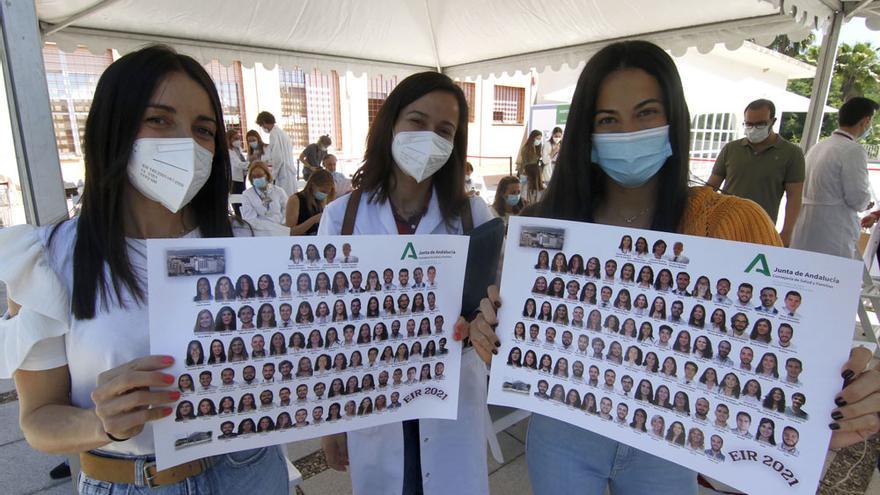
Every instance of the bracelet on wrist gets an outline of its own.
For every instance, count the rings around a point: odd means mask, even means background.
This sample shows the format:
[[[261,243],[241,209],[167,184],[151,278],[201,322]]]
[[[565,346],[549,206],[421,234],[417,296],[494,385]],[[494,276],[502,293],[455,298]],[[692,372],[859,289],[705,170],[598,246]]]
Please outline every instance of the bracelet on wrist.
[[[122,438],[118,438],[114,436],[108,432],[105,432],[106,436],[111,440],[115,442],[123,442],[128,440],[132,437]]]

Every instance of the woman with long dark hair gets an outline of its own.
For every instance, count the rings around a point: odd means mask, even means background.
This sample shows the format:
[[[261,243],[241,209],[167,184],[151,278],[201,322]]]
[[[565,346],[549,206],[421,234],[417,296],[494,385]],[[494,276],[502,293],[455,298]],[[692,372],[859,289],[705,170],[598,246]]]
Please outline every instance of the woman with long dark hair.
[[[8,290],[19,298],[11,313],[22,313],[4,323],[3,333],[20,332],[29,344],[0,362],[0,374],[8,376],[14,372],[22,411],[21,429],[33,447],[51,453],[81,452],[82,480],[87,486],[109,485],[114,492],[134,489],[136,468],[155,456],[152,433],[144,424],[171,415],[180,392],[168,389],[176,378],[160,371],[174,364],[174,357],[150,355],[146,287],[146,239],[185,237],[232,238],[235,228],[228,209],[230,169],[220,98],[210,77],[198,62],[167,47],[152,46],[128,54],[108,66],[98,82],[86,124],[84,141],[86,178],[79,216],[54,226],[3,230],[0,245],[4,265],[22,257],[21,253],[7,253],[8,247],[31,243],[37,256],[24,262],[32,270],[39,270],[28,280],[14,279]],[[197,460],[164,471],[144,470],[168,492],[196,487],[196,493],[210,493],[215,485],[231,492],[246,491],[279,494],[287,492],[286,467],[278,447],[252,450],[212,458],[211,464]],[[183,182],[146,181],[148,163],[163,163],[192,172]],[[113,457],[112,482],[101,478],[104,469],[95,469],[95,463]],[[29,321],[27,328],[18,328],[19,321]],[[176,153],[163,153],[172,144]],[[33,315],[48,315],[37,321]]]
[[[463,234],[492,218],[491,212],[481,198],[467,198],[463,185],[467,144],[467,103],[461,89],[447,76],[432,71],[407,77],[388,95],[370,129],[364,163],[352,178],[353,192],[331,203],[325,208],[318,231],[318,235],[419,234]],[[355,494],[382,491],[410,493],[421,492],[423,485],[421,471],[432,473],[425,481],[443,480],[443,491],[476,494],[488,494],[485,431],[486,369],[480,358],[487,363],[497,343],[494,332],[489,329],[470,335],[475,347],[463,350],[459,415],[456,421],[424,419],[395,423],[323,438],[322,442],[330,467],[345,469],[341,459],[348,458]],[[415,469],[404,476],[404,467],[420,462],[422,470]],[[468,325],[461,319],[456,325],[456,335]]]
[[[587,62],[576,87],[557,165],[543,200],[523,213],[543,217],[647,229],[781,246],[781,239],[766,214],[755,204],[733,196],[717,194],[708,187],[688,188],[690,118],[679,75],[671,57],[662,48],[645,41],[624,41],[607,45]],[[529,424],[528,466],[532,487],[535,494],[577,492],[590,485],[601,491],[609,482],[607,476],[597,477],[591,473],[613,472],[612,492],[693,494],[697,493],[696,473],[645,452],[633,451],[626,468],[615,464],[615,454],[622,446],[615,441],[546,416],[533,414]],[[489,328],[496,323],[497,289],[491,288],[482,313],[469,328]],[[831,444],[839,447],[859,441],[864,437],[836,431]],[[862,420],[847,418],[846,425],[836,421],[832,429],[862,429],[866,435],[877,430],[858,425]],[[850,360],[850,377],[862,372],[867,361],[861,355]],[[871,391],[878,389],[880,377],[866,374],[860,378]],[[865,404],[872,414],[879,407]],[[661,257],[665,247],[653,249]],[[865,396],[860,393],[854,398],[862,402]],[[589,445],[589,455],[584,455],[584,445]],[[665,280],[659,290],[669,288]],[[674,438],[683,437],[683,428]]]

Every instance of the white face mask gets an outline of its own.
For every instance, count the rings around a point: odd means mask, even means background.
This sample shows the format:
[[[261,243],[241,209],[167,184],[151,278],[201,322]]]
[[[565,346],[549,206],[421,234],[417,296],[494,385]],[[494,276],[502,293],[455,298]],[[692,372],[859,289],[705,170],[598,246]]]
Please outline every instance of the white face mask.
[[[541,138],[535,138],[533,142],[535,146],[540,146],[542,142]]]
[[[453,148],[453,143],[430,131],[403,131],[394,136],[391,152],[396,163],[402,171],[420,183],[441,169],[448,160]]]
[[[183,206],[187,205],[208,180],[212,169],[213,153],[198,144],[191,138],[142,138],[135,140],[127,168],[130,183],[147,198],[160,203],[173,213],[178,212]]]
[[[745,134],[749,142],[754,144],[762,142],[768,138],[771,129],[771,125],[767,125],[767,126],[763,128],[753,127],[749,127],[745,128]]]

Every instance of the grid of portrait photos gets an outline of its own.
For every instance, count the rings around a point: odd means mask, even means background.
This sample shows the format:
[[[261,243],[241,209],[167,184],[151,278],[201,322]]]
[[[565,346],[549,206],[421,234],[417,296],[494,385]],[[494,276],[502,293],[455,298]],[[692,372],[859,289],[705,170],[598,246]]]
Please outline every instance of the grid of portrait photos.
[[[188,259],[179,248],[168,252],[169,283],[159,291],[186,292],[186,303],[175,302],[172,319],[163,319],[188,337],[175,336],[178,360],[177,387],[182,394],[174,409],[175,450],[180,452],[199,444],[214,443],[212,454],[277,443],[418,417],[455,417],[460,346],[451,339],[451,326],[458,314],[461,298],[460,284],[448,282],[463,278],[463,267],[454,260],[401,259],[401,252],[385,243],[365,242],[362,237],[321,239],[312,237],[271,242],[271,250],[248,247],[247,252],[261,252],[262,264],[249,262],[234,249],[226,248],[224,266],[256,268],[203,275],[198,272],[201,265],[216,271],[216,265]],[[187,267],[186,289],[181,284],[181,259]],[[412,400],[433,395],[438,401]]]
[[[818,294],[814,288],[804,290],[788,282],[782,284],[761,273],[748,273],[738,264],[726,265],[723,250],[707,250],[705,238],[697,250],[693,237],[604,226],[608,234],[599,236],[594,227],[577,224],[564,230],[555,223],[544,225],[532,220],[511,225],[505,259],[502,299],[505,306],[498,330],[504,345],[493,362],[490,401],[522,407],[553,417],[576,418],[576,425],[626,441],[636,436],[651,440],[636,445],[667,446],[673,460],[702,472],[740,460],[738,451],[754,450],[765,452],[785,469],[774,473],[784,485],[797,486],[800,452],[813,402],[807,370],[812,363],[798,352],[806,332],[802,312]],[[512,262],[518,266],[515,280],[507,274]]]

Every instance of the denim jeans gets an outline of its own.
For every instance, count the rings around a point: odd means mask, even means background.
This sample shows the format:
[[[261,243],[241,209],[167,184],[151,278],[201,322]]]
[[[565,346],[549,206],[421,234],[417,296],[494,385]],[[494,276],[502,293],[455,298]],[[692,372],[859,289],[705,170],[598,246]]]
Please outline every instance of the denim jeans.
[[[275,495],[285,495],[289,493],[287,467],[279,446],[242,451],[213,457],[213,466],[202,473],[175,484],[152,489],[142,483],[132,484],[111,483],[93,479],[80,472],[78,487],[80,495],[117,495],[121,494],[180,495],[198,495],[239,494],[243,493]],[[138,459],[135,457],[113,456],[121,458]]]
[[[546,416],[532,414],[527,434],[526,459],[534,495],[567,494],[603,495],[607,486],[612,495],[696,495],[698,491],[696,472],[605,437]]]

